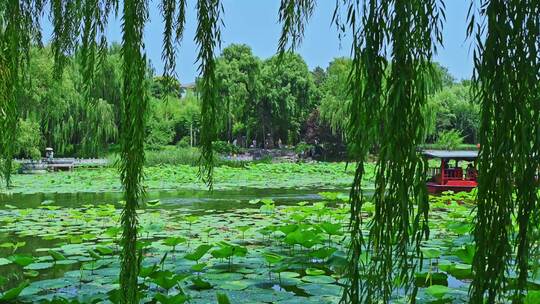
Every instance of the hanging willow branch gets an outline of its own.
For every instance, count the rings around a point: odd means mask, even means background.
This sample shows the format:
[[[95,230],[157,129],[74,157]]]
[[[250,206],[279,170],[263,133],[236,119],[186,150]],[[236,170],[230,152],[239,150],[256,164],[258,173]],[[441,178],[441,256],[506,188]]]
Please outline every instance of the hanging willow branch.
[[[517,137],[513,153],[515,160],[516,206],[517,212],[518,234],[514,245],[517,249],[516,262],[517,283],[515,297],[515,302],[522,302],[527,286],[530,260],[536,258],[530,253],[534,250],[530,246],[539,241],[534,238],[534,230],[540,228],[539,213],[540,202],[538,196],[536,179],[540,165],[540,108],[540,60],[539,56],[540,40],[540,1],[513,1],[514,13],[512,24],[516,38],[515,54],[513,57],[516,62],[514,66],[516,75],[513,82],[515,87],[512,91],[516,96],[514,101],[522,101],[521,106],[515,107],[517,114],[516,124],[512,126]]]
[[[378,156],[374,198],[375,215],[369,224],[370,228],[368,248],[373,257],[368,265],[366,282],[367,302],[378,301],[389,302],[397,280],[400,287],[407,293],[411,288],[418,265],[415,256],[421,256],[420,247],[421,240],[428,237],[428,204],[424,178],[427,165],[416,150],[423,140],[424,126],[422,111],[426,103],[432,71],[431,59],[437,43],[442,43],[440,28],[442,24],[442,8],[437,1],[413,0],[409,1],[380,1],[381,9],[390,14],[386,20],[392,61],[386,81],[385,101],[381,110],[380,123],[382,127],[380,134],[381,147]]]
[[[314,10],[316,3],[314,0],[281,0],[279,11],[279,22],[282,23],[282,31],[278,45],[278,52],[282,55],[289,45],[291,50],[295,50],[303,40],[305,25],[309,20]]]
[[[62,75],[63,70],[67,63],[69,58],[75,48],[77,38],[79,33],[82,0],[69,1],[59,0],[51,0],[50,9],[50,15],[53,26],[53,35],[51,43],[51,47],[53,54],[55,64],[53,74],[56,79],[60,79]]]
[[[18,119],[17,102],[19,98],[23,82],[26,78],[26,69],[28,65],[30,48],[33,43],[40,44],[39,24],[38,20],[43,8],[42,1],[5,1],[0,8],[1,17],[0,22],[0,28],[2,38],[0,41],[0,56],[2,60],[3,85],[5,89],[0,105],[0,148],[0,157],[4,159],[4,165],[2,169],[8,188],[11,184],[11,178],[12,162],[14,151],[14,147],[13,143],[15,139]]]
[[[352,98],[349,134],[352,155],[358,159],[354,183],[350,193],[351,213],[350,223],[351,243],[349,254],[348,282],[341,302],[350,303],[389,301],[393,293],[397,277],[400,286],[407,292],[412,285],[413,275],[418,266],[414,256],[420,255],[420,241],[428,237],[427,218],[428,213],[427,196],[423,178],[427,165],[417,153],[416,148],[422,141],[424,124],[421,110],[425,104],[432,80],[431,60],[437,44],[442,42],[440,29],[444,18],[444,4],[436,1],[368,1],[362,5],[359,0],[343,0],[336,8],[334,19],[341,31],[348,25],[353,35],[353,70],[349,79]],[[375,138],[380,138],[380,146],[374,200],[376,208],[374,217],[369,224],[370,230],[369,239],[365,249],[361,228],[361,209],[363,202],[361,187],[363,164]],[[385,58],[388,46],[392,51],[392,63],[386,77],[387,64]],[[339,22],[341,6],[345,7],[346,22]],[[361,280],[362,273],[366,276]]]
[[[166,78],[173,77],[175,73],[176,61],[176,45],[180,44],[183,36],[185,21],[186,0],[182,0],[178,1],[178,10],[177,7],[177,0],[160,0],[162,1],[160,5],[161,12],[164,22],[162,59],[164,63],[164,70],[163,74]]]
[[[353,67],[349,79],[353,101],[350,108],[351,116],[348,136],[351,142],[351,153],[358,161],[354,183],[351,190],[351,217],[350,221],[351,243],[349,254],[348,285],[343,294],[342,302],[349,303],[389,301],[396,286],[394,278],[398,278],[399,286],[409,291],[418,265],[414,257],[420,255],[420,241],[429,235],[427,223],[428,207],[424,178],[427,165],[417,152],[417,147],[424,138],[424,122],[422,113],[433,78],[431,59],[437,44],[442,43],[441,29],[444,18],[444,3],[436,0],[390,1],[372,0],[363,5],[358,0],[345,0],[337,2],[334,20],[341,30],[348,24],[353,34]],[[380,148],[374,198],[376,209],[374,217],[370,223],[369,239],[365,252],[377,257],[368,260],[368,265],[360,265],[364,242],[361,230],[361,208],[363,201],[361,187],[363,163],[376,135],[380,134]],[[294,47],[301,39],[305,23],[314,6],[312,1],[282,1],[279,18],[284,24],[279,46],[282,51],[291,39]],[[392,62],[389,75],[385,77],[387,65],[385,60],[386,48],[392,49]],[[344,5],[347,17],[345,22],[340,22],[340,9]],[[361,282],[361,269],[365,275]]]
[[[8,129],[7,124],[7,117],[9,110],[8,108],[10,101],[9,83],[11,79],[10,73],[7,60],[5,54],[6,47],[2,41],[5,41],[5,36],[3,31],[0,31],[0,167],[0,182],[4,176],[4,161],[2,160],[6,155],[5,151],[6,147],[5,138],[5,133]],[[4,4],[0,4],[0,16],[4,16],[5,9]],[[0,28],[3,28],[4,26],[3,20],[0,20]]]
[[[334,13],[334,20],[339,29],[349,25],[353,36],[352,47],[353,62],[352,70],[349,76],[349,92],[352,97],[352,101],[348,110],[351,116],[347,132],[350,153],[357,161],[355,175],[350,193],[350,215],[349,228],[350,234],[349,265],[346,276],[348,280],[341,301],[343,303],[357,303],[366,301],[365,295],[362,291],[365,287],[360,278],[362,269],[366,266],[363,259],[365,242],[362,232],[362,222],[361,211],[364,200],[361,184],[364,172],[364,166],[369,150],[373,145],[378,128],[378,111],[381,106],[384,72],[386,68],[386,60],[381,54],[385,36],[385,32],[383,24],[385,12],[381,10],[377,0],[372,0],[360,7],[357,1],[344,0],[341,5],[345,8],[347,17],[344,23],[341,19],[341,8],[338,4]]]
[[[222,25],[221,14],[223,10],[220,0],[198,0],[197,7],[198,24],[195,39],[199,48],[197,59],[199,62],[199,71],[201,76],[198,88],[201,98],[201,133],[200,137],[201,153],[199,176],[212,188],[212,178],[214,163],[213,143],[217,138],[217,127],[218,93],[218,85],[215,70],[216,64],[214,54],[216,49],[221,43],[221,27]]]
[[[537,171],[539,167],[540,137],[538,122],[540,117],[540,98],[539,94],[540,66],[538,49],[540,41],[540,3],[534,0],[526,1],[485,0],[480,2],[480,12],[475,12],[471,3],[468,33],[474,35],[477,45],[474,55],[475,71],[473,79],[476,99],[481,103],[479,182],[474,232],[476,248],[473,264],[474,277],[470,290],[470,303],[493,303],[505,295],[514,246],[518,249],[515,264],[517,277],[514,301],[521,304],[526,290],[530,259],[533,228],[538,228],[539,203],[536,184]],[[517,214],[518,231],[514,242],[513,214]]]
[[[117,0],[85,0],[82,6],[82,32],[80,52],[81,56],[81,72],[83,79],[83,88],[85,93],[85,97],[90,100],[89,91],[93,86],[96,70],[102,65],[107,49],[107,42],[105,34],[106,27],[110,16],[112,12],[117,12],[118,8],[118,4]]]
[[[120,282],[122,303],[138,303],[137,290],[137,279],[139,267],[136,248],[137,238],[137,217],[136,210],[144,191],[142,184],[143,176],[145,128],[145,112],[147,108],[147,88],[145,83],[146,63],[146,58],[144,54],[143,33],[145,23],[148,17],[147,2],[140,0],[124,0],[123,13],[123,42],[122,47],[123,69],[123,92],[122,96],[123,108],[120,139],[121,149],[120,174],[126,203],[120,219],[123,227]]]

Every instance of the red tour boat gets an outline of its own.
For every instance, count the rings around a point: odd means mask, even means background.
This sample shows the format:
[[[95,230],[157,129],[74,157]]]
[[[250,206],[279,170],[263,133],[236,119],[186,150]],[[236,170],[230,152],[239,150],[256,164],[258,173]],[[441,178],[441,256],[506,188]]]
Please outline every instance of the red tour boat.
[[[450,190],[456,192],[464,191],[468,192],[477,187],[477,177],[476,160],[478,156],[478,151],[459,151],[437,150],[424,150],[423,155],[428,159],[440,159],[440,167],[433,168],[433,167],[428,168],[428,175],[427,188],[430,193],[439,193]],[[463,169],[463,163],[459,162],[468,162],[466,169]]]

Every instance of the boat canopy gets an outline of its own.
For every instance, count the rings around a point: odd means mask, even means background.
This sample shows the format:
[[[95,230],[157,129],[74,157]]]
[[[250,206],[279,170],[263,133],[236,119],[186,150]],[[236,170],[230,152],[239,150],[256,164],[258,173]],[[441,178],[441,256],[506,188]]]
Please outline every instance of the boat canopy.
[[[478,155],[478,151],[460,150],[424,150],[422,152],[425,157],[429,159],[436,158],[441,159],[464,160],[469,160],[469,161],[477,159]]]

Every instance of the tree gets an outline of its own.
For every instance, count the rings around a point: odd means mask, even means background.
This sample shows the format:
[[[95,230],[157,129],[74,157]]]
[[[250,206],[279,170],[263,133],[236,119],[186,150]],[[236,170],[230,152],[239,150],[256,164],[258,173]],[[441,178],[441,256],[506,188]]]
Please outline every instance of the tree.
[[[310,73],[312,73],[314,81],[314,84],[318,87],[322,86],[322,84],[326,81],[327,75],[327,71],[319,66],[318,66],[314,68],[314,70]]]
[[[167,76],[157,76],[152,79],[150,87],[150,94],[154,97],[159,99],[163,99],[169,96],[180,98],[183,92],[179,81],[175,78]]]
[[[220,57],[217,58],[217,62],[216,73],[219,80],[219,94],[226,105],[221,110],[221,122],[224,127],[225,133],[225,138],[232,142],[233,132],[233,127],[236,123],[241,122],[253,121],[252,115],[254,114],[253,109],[256,103],[260,68],[261,63],[259,59],[253,55],[250,46],[244,45],[232,44],[224,49]]]
[[[193,94],[189,92],[182,98],[169,97],[164,99],[150,98],[146,138],[146,147],[152,149],[159,149],[166,145],[174,144],[186,136],[187,143],[195,144],[195,135],[198,131],[200,127],[200,100]]]
[[[464,138],[465,143],[476,144],[479,124],[479,105],[472,99],[470,86],[465,86],[461,84],[455,84],[443,87],[442,90],[430,96],[428,103],[428,110],[433,117],[431,123],[432,125],[430,133],[432,138],[436,138],[439,133],[446,131],[455,130],[459,131]]]
[[[276,56],[263,61],[254,56],[247,45],[232,45],[225,48],[222,53],[217,59],[216,68],[216,73],[219,80],[219,96],[225,105],[218,111],[219,123],[223,139],[232,140],[234,135],[242,133],[248,138],[256,139],[260,142],[277,141],[279,137],[284,142],[297,143],[301,128],[310,112],[316,107],[316,88],[311,74],[302,58],[295,54],[286,54],[282,57]]]
[[[180,101],[180,107],[175,107],[179,110],[175,119],[175,128],[176,132],[175,139],[176,142],[180,141],[182,138],[187,137],[189,142],[191,146],[197,145],[197,135],[200,131],[201,115],[201,101],[195,94],[188,92]]]
[[[95,71],[92,85],[89,88],[88,98],[95,100],[101,99],[106,101],[111,105],[114,112],[114,124],[119,127],[120,123],[120,116],[122,107],[121,103],[122,85],[122,67],[121,46],[117,43],[112,43],[109,47],[102,50],[102,55],[100,67]],[[79,69],[83,69],[82,52],[76,53]],[[80,79],[79,87],[83,87],[84,79]]]
[[[322,98],[320,106],[320,113],[322,120],[330,125],[334,133],[342,135],[346,132],[349,122],[349,110],[351,103],[351,97],[348,85],[348,81],[352,68],[352,60],[348,58],[343,57],[339,58],[335,58],[329,65],[326,72],[326,80],[321,84]]]
[[[99,75],[94,83],[100,87],[93,87],[89,95],[81,94],[82,80],[79,76],[80,67],[76,58],[70,57],[71,61],[65,64],[64,71],[59,79],[54,79],[54,64],[50,47],[39,49],[34,47],[31,51],[32,59],[28,66],[28,72],[32,74],[32,80],[21,91],[18,105],[21,118],[25,121],[35,121],[39,126],[36,136],[43,138],[43,144],[50,147],[54,147],[58,155],[99,156],[105,151],[109,143],[116,138],[117,132],[116,116],[119,116],[118,103],[119,94],[120,86],[116,84],[117,78],[106,63],[109,62],[109,56],[106,56],[103,76]],[[110,76],[106,85],[104,79],[105,75]]]
[[[313,102],[314,84],[311,74],[305,62],[299,55],[291,53],[286,53],[281,56],[275,56],[263,62],[261,70],[260,83],[262,84],[257,107],[260,124],[258,134],[262,135],[263,141],[269,135],[274,140],[280,139],[286,143],[297,143],[300,129],[302,123],[317,105]]]
[[[29,119],[26,120],[20,119],[17,126],[17,141],[14,143],[16,147],[15,154],[21,157],[33,159],[38,159],[41,157],[41,153],[43,145],[43,141],[41,136],[40,127],[38,123]]]

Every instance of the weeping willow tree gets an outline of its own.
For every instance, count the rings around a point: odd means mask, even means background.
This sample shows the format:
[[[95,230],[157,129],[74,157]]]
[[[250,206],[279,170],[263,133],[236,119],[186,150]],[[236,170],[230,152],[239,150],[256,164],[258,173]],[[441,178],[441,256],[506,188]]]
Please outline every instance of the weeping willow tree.
[[[539,227],[539,204],[536,179],[539,166],[540,138],[540,97],[539,93],[540,69],[539,51],[540,35],[540,1],[519,1],[485,0],[479,2],[479,10],[470,9],[469,35],[474,35],[477,45],[474,55],[475,73],[473,78],[475,98],[481,103],[481,113],[479,173],[479,182],[474,232],[476,251],[473,262],[474,279],[471,285],[470,298],[472,303],[494,302],[502,298],[509,283],[508,274],[511,267],[517,272],[513,302],[521,304],[526,289],[531,260],[532,245],[535,241],[532,232]],[[514,216],[518,230],[514,232]],[[511,262],[516,249],[515,263]]]
[[[5,24],[4,20],[5,4],[7,3],[0,4],[0,24],[1,28],[0,29],[0,181],[2,180],[4,169],[3,171],[4,166],[3,159],[5,155],[4,133],[7,128],[6,124],[7,120],[6,121],[7,116],[6,109],[10,100],[10,95],[8,91],[8,82],[10,78],[9,70],[7,64],[6,56],[5,55],[6,47],[5,43],[1,43],[5,40],[4,28]]]
[[[4,161],[4,165],[2,169],[8,188],[11,183],[11,179],[12,161],[15,148],[13,144],[15,140],[18,119],[17,102],[25,79],[31,45],[40,40],[39,21],[39,13],[42,9],[42,5],[41,1],[23,0],[25,1],[4,1],[0,6],[0,69],[1,73],[3,90],[0,102],[0,129],[0,156]]]
[[[357,168],[350,196],[351,214],[350,222],[351,242],[349,255],[348,284],[342,299],[346,303],[364,303],[388,302],[395,289],[395,282],[406,291],[410,291],[418,265],[415,256],[421,255],[420,246],[422,239],[428,237],[428,206],[424,178],[427,165],[418,153],[417,148],[425,136],[423,114],[433,73],[431,61],[437,45],[442,43],[441,29],[444,18],[444,3],[435,0],[427,1],[369,1],[343,0],[337,2],[334,18],[339,28],[349,27],[353,35],[352,53],[353,65],[349,78],[350,92],[352,99],[350,110],[351,114],[348,135],[352,140],[352,155],[357,159]],[[314,1],[297,1],[283,0],[280,9],[280,20],[283,24],[283,30],[279,45],[282,51],[287,45],[294,47],[301,41],[305,23],[313,11]],[[380,151],[377,166],[374,201],[375,205],[375,214],[369,225],[369,237],[366,243],[361,230],[361,209],[364,199],[362,195],[361,182],[367,153],[374,142],[375,134],[380,140]],[[367,255],[378,257],[362,263]],[[340,19],[343,11],[346,16],[345,20]],[[362,272],[366,276],[360,281]],[[392,59],[388,64],[387,55]]]
[[[420,242],[429,235],[427,223],[429,210],[424,180],[427,165],[418,153],[417,148],[425,136],[423,113],[433,76],[431,60],[437,45],[442,42],[441,30],[444,13],[444,4],[437,1],[344,1],[339,2],[333,17],[341,29],[348,25],[353,35],[353,67],[349,77],[350,93],[352,98],[348,136],[351,140],[351,152],[358,162],[350,195],[351,208],[349,265],[347,277],[349,281],[342,298],[343,303],[373,303],[390,301],[397,283],[406,293],[411,291],[415,272],[419,266],[416,256],[421,256]],[[374,143],[375,138],[379,139],[380,150],[378,156],[374,198],[375,213],[369,224],[369,238],[365,240],[361,229],[362,225],[361,210],[364,201],[361,184],[367,154]],[[344,10],[346,18],[343,22],[340,18]]]
[[[212,178],[214,162],[213,142],[217,140],[218,130],[217,117],[219,108],[224,108],[225,105],[221,106],[218,102],[219,86],[216,76],[216,66],[215,51],[216,47],[220,45],[221,39],[221,26],[222,24],[221,15],[223,8],[220,0],[199,0],[197,3],[197,12],[198,22],[195,39],[199,47],[197,59],[200,63],[199,70],[202,77],[198,84],[201,100],[201,133],[200,137],[201,157],[201,167],[199,171],[199,175],[209,186],[212,190]]]
[[[148,15],[148,1],[124,0],[121,8],[123,75],[121,123],[120,130],[121,158],[119,166],[126,204],[120,221],[123,227],[120,282],[122,303],[137,303],[137,280],[140,257],[137,252],[137,220],[136,209],[144,193],[142,185],[144,156],[145,112],[147,108],[147,87],[145,81],[147,62],[144,52],[143,34]],[[53,27],[53,37],[51,45],[55,61],[54,74],[57,79],[61,78],[63,70],[76,48],[80,47],[81,73],[85,82],[84,89],[87,98],[93,85],[94,76],[106,47],[105,31],[109,16],[120,11],[118,0],[90,0],[72,1],[50,0],[50,17]],[[2,37],[0,48],[1,76],[6,89],[1,99],[2,156],[6,161],[5,171],[8,181],[12,156],[9,143],[13,141],[14,134],[4,130],[16,130],[11,127],[17,122],[16,93],[25,75],[24,66],[33,42],[40,45],[39,17],[43,14],[46,1],[33,0],[12,0],[0,3],[0,33]],[[218,105],[215,93],[214,50],[220,39],[220,13],[222,9],[217,0],[198,0],[197,4],[199,24],[196,39],[200,46],[199,59],[203,83],[203,123],[207,130],[203,138],[203,159],[207,165],[201,169],[202,175],[211,176],[212,144],[214,137],[214,114]],[[186,1],[163,0],[160,6],[165,25],[163,55],[166,76],[171,76],[175,67],[175,48],[182,38]],[[102,126],[96,121],[96,128],[80,128],[85,133],[93,133],[98,136],[109,136],[107,126]],[[99,101],[88,101],[87,107],[105,108]],[[89,120],[100,120],[90,114]],[[110,113],[105,109],[94,113]],[[83,142],[83,146],[89,146],[92,142]]]
[[[139,263],[136,247],[137,241],[137,208],[144,191],[142,186],[144,157],[145,112],[147,108],[148,99],[145,81],[146,65],[146,60],[144,52],[143,37],[144,25],[148,18],[147,1],[129,0],[124,0],[123,7],[123,27],[122,46],[123,68],[123,89],[122,96],[123,110],[121,122],[122,133],[120,137],[121,153],[120,176],[124,190],[126,204],[122,212],[121,223],[123,227],[120,280],[122,301],[128,303],[138,303],[137,288],[137,282]]]
[[[350,239],[349,262],[347,277],[349,281],[345,288],[342,298],[343,303],[357,303],[361,301],[367,301],[364,282],[360,280],[360,271],[368,265],[362,264],[362,259],[365,242],[361,228],[362,224],[361,210],[364,202],[364,197],[362,193],[361,184],[364,172],[364,163],[370,148],[373,144],[378,132],[377,124],[383,96],[382,89],[386,63],[382,50],[385,37],[384,29],[381,25],[385,13],[376,0],[371,0],[365,7],[360,7],[358,2],[342,1],[347,13],[346,21],[351,28],[353,39],[352,52],[353,56],[352,69],[349,76],[349,82],[351,101],[349,108],[350,117],[347,132],[350,144],[351,155],[355,157],[357,162],[354,179],[350,194]],[[334,16],[336,23],[340,25],[339,7],[337,7]]]

